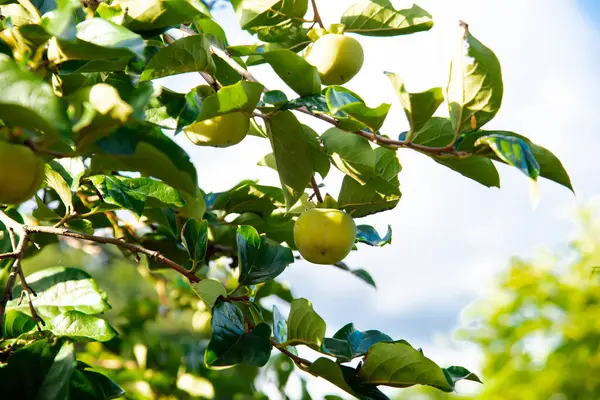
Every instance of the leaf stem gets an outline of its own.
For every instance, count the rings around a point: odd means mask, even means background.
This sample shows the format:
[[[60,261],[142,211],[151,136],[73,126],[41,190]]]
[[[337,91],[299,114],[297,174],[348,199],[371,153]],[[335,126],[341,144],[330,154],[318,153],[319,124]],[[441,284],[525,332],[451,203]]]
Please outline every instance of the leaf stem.
[[[320,15],[318,9],[316,2],[316,0],[311,0],[314,16],[313,20],[314,19],[320,27],[320,28],[325,29],[325,27]]]
[[[309,367],[313,364],[310,361],[295,355],[288,350],[287,349],[285,345],[278,344],[274,338],[271,338],[271,342],[272,346],[279,350],[282,353],[287,356],[294,361],[295,364],[300,368],[304,370],[307,367]]]

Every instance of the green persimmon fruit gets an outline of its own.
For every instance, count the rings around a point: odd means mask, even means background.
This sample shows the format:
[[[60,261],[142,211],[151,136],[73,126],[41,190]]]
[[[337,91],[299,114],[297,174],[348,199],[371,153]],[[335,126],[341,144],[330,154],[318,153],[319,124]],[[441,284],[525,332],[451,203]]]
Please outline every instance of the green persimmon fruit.
[[[19,144],[12,143],[4,141],[0,141],[0,203],[5,204],[19,204],[31,198],[40,187],[45,175],[44,160],[33,152],[29,147]]]
[[[294,228],[294,238],[296,246],[300,253],[306,260],[316,264],[334,264],[340,262],[348,255],[352,248],[356,237],[357,231],[355,223],[351,216],[341,210],[331,209],[323,209],[313,208],[302,213],[295,223]]]
[[[364,61],[364,53],[360,42],[353,38],[340,34],[327,34],[318,39],[308,50],[305,58],[309,63],[317,68],[321,81],[325,85],[341,85],[346,83],[352,79],[361,69]]]
[[[228,147],[236,144],[242,141],[246,136],[250,127],[250,117],[247,113],[241,112],[233,112],[205,120],[196,122],[184,128],[184,131],[189,140],[196,145],[218,147]]]

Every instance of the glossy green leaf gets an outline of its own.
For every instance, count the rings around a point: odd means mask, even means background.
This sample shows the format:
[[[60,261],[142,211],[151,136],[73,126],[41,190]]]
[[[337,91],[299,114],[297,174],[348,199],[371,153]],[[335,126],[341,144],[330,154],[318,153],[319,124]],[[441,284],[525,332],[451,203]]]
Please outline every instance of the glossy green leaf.
[[[79,340],[91,340],[105,342],[119,335],[116,331],[106,320],[74,310],[70,310],[56,316],[51,320],[47,321],[48,328],[55,336],[65,336]]]
[[[288,319],[288,344],[293,345],[303,344],[316,349],[320,348],[325,336],[326,326],[325,322],[314,310],[310,301],[303,298],[293,299]]]
[[[359,379],[366,384],[383,385],[402,388],[412,386],[417,384],[433,386],[441,390],[449,392],[453,390],[441,368],[404,340],[392,343],[378,343],[372,346],[367,353],[366,360],[359,371]]]
[[[100,400],[115,399],[124,396],[125,391],[109,378],[104,375],[92,370],[85,369],[85,370],[76,369],[72,375],[69,384],[69,393],[70,399],[77,400]]]
[[[95,282],[90,275],[80,269],[61,267],[53,267],[44,269],[27,276],[27,283],[38,295],[32,300],[37,312],[43,319],[50,319],[64,312],[72,310],[79,311],[86,314],[94,314],[101,313],[110,309],[110,305],[106,302],[104,293],[99,290]],[[28,313],[29,309],[27,302],[18,303],[19,296],[22,290],[21,285],[16,285],[13,291],[13,300],[9,301],[8,308]]]
[[[376,388],[374,385],[367,385],[363,384],[356,379],[357,371],[353,368],[338,364],[327,358],[318,358],[308,369],[309,373],[322,378],[326,380],[360,400],[390,400],[387,396]]]
[[[72,40],[62,40],[54,37],[49,41],[47,55],[49,61],[60,68],[61,73],[65,74],[74,73],[104,72],[117,71],[124,69],[134,55],[128,48],[116,47],[103,47],[80,39]]]
[[[260,236],[254,227],[250,226],[241,226],[237,229],[236,238],[240,270],[240,275],[239,280],[240,284],[249,285],[256,284],[270,280],[281,274],[289,264],[294,263],[294,258],[291,249],[278,245],[272,245],[267,242],[266,236]]]
[[[57,160],[50,160],[47,164],[51,166],[53,170],[59,173],[65,181],[70,187],[73,192],[79,189],[80,181],[86,171],[85,166],[81,158],[69,158],[65,157]]]
[[[56,135],[68,132],[70,128],[66,113],[66,107],[62,100],[55,96],[50,85],[44,82],[39,75],[21,68],[13,59],[6,55],[0,53],[0,81],[4,82],[3,88],[0,92],[0,117],[7,125],[25,128],[36,129],[50,135]]]
[[[171,26],[193,21],[194,18],[210,16],[209,10],[201,1],[187,0],[119,0],[112,3],[113,8],[117,8],[120,10],[126,10],[126,16],[124,24],[126,27],[136,32],[154,31]]]
[[[384,72],[390,79],[395,92],[403,107],[411,128],[410,132],[417,132],[427,123],[444,100],[444,96],[441,88],[433,88],[423,92],[417,93],[409,93],[406,89],[403,80],[396,74],[389,72]],[[406,140],[410,142],[413,139],[409,133]]]
[[[531,179],[536,180],[540,173],[540,166],[526,143],[520,139],[515,137],[492,134],[487,136],[480,137],[475,143],[476,148],[488,146],[495,154],[502,161],[517,168]]]
[[[375,330],[371,330],[362,332],[355,329],[353,324],[349,323],[342,328],[331,338],[325,338],[321,350],[328,354],[335,356],[341,362],[345,362],[361,356],[368,352],[371,347],[377,343],[382,342],[393,342],[392,338],[382,332]]]
[[[362,0],[355,4],[345,11],[340,22],[346,26],[346,32],[351,32],[367,36],[394,36],[414,33],[431,29],[433,24],[430,14],[415,4],[409,9],[404,9],[396,10],[393,6],[391,0]]]
[[[303,124],[302,127],[305,134],[310,148],[312,161],[313,165],[313,170],[321,175],[323,179],[326,177],[330,169],[330,160],[324,147],[320,144],[318,135],[313,129],[308,126]]]
[[[503,83],[500,63],[494,53],[470,34],[467,25],[461,25],[459,43],[454,57],[451,64],[451,71],[447,91],[450,117],[455,135],[462,133],[479,129],[493,118],[500,108],[503,95]]]
[[[382,104],[376,108],[369,108],[357,94],[341,86],[329,86],[325,93],[325,97],[330,113],[335,116],[338,120],[342,129],[350,131],[363,130],[366,126],[373,132],[377,132],[383,124],[392,105],[386,103]]]
[[[292,89],[301,96],[306,96],[319,94],[321,90],[321,81],[317,69],[306,61],[304,58],[289,50],[285,49],[280,49],[267,52],[262,55],[267,63],[269,63],[278,76]]]
[[[375,149],[376,160],[375,167],[375,173],[387,181],[394,183],[398,183],[398,175],[401,171],[402,167],[397,156],[396,151],[382,147],[379,147]]]
[[[280,344],[285,343],[288,339],[287,329],[288,329],[287,321],[276,306],[273,304],[273,335],[275,339],[276,343]],[[292,346],[286,346],[286,348],[291,354],[298,355],[297,349]]]
[[[231,189],[225,192],[211,194],[207,204],[211,209],[224,210],[227,214],[236,213],[252,212],[263,215],[270,215],[272,211],[279,207],[285,206],[285,202],[282,190],[276,187],[262,185],[258,185],[255,181],[246,180],[241,182]]]
[[[4,318],[4,322],[2,328],[2,338],[15,338],[19,336],[23,333],[29,332],[34,329],[36,325],[32,317],[22,312],[17,310],[10,309],[5,312]]]
[[[57,0],[55,9],[44,15],[40,25],[50,34],[61,39],[65,39],[69,40],[74,39],[76,35],[75,20],[75,10],[81,6],[80,1],[74,0]]]
[[[141,216],[145,207],[183,206],[185,203],[178,191],[162,182],[149,178],[127,178],[118,176],[102,175],[97,175],[89,178],[102,197],[102,200],[107,203],[130,210]]]
[[[158,128],[147,124],[133,124],[119,129],[109,136],[96,143],[97,150],[93,156],[90,170],[90,174],[115,171],[136,171],[145,176],[151,176],[162,180],[174,188],[195,195],[197,191],[197,174],[194,166],[191,162],[188,154]]]
[[[76,232],[80,232],[88,234],[94,234],[94,228],[92,222],[88,219],[83,219],[77,218],[79,219],[73,219],[69,221],[69,222],[65,224],[68,229]]]
[[[346,210],[352,217],[357,218],[362,217],[394,208],[398,203],[401,197],[400,190],[397,183],[390,182],[379,176],[373,177],[368,180],[366,184],[362,185],[358,182],[349,176],[344,177],[338,198],[339,208]]]
[[[77,25],[77,38],[94,44],[102,47],[127,49],[139,57],[144,57],[145,41],[141,36],[124,27],[101,18],[93,18],[84,21]]]
[[[214,307],[211,325],[212,329],[212,336],[205,353],[204,359],[207,366],[214,367],[232,366],[236,364],[246,364],[260,366],[264,366],[270,357],[271,347],[270,338],[272,329],[265,323],[259,323],[250,332],[245,331],[242,311],[236,305],[229,303],[220,303]]]
[[[66,214],[70,213],[73,208],[71,187],[70,187],[59,172],[55,171],[50,164],[45,164],[45,184],[56,191],[66,208]]]
[[[253,22],[260,17],[270,9],[276,5],[281,0],[233,0],[232,4],[243,30],[257,23]]]
[[[37,393],[36,399],[54,399],[59,400],[67,397],[68,389],[68,383],[75,368],[76,359],[74,345],[69,342],[65,342],[60,348],[42,381]]]
[[[181,233],[182,241],[190,257],[194,269],[201,263],[204,261],[206,255],[208,243],[208,222],[205,220],[199,220],[192,218],[190,218],[183,227]]]
[[[211,74],[215,72],[215,66],[209,51],[209,44],[206,38],[201,35],[194,35],[177,40],[170,45],[159,50],[150,60],[146,66],[140,78],[141,82],[145,81],[188,72],[207,72]]]
[[[326,151],[330,156],[334,164],[339,170],[363,184],[375,175],[376,154],[367,140],[357,135],[352,134],[336,128],[331,128],[320,136]]]
[[[193,289],[200,298],[205,305],[208,310],[212,310],[212,309],[220,296],[227,297],[227,291],[221,282],[211,279],[206,278],[197,283],[193,283],[192,286]]]
[[[309,183],[313,174],[313,163],[311,155],[311,148],[307,140],[302,126],[291,111],[278,112],[268,121],[269,135],[286,203],[288,209],[295,204],[302,194]]]
[[[221,88],[218,92],[204,98],[201,103],[196,121],[202,121],[217,116],[239,111],[245,112],[249,114],[255,109],[259,101],[264,88],[262,84],[254,82],[245,81],[241,81],[232,85]]]
[[[463,380],[467,380],[479,383],[483,383],[476,374],[471,372],[465,368],[460,366],[452,366],[444,369],[443,370],[448,382],[453,388],[458,381]]]
[[[178,93],[162,87],[159,94],[149,100],[148,105],[145,110],[145,120],[164,128],[179,131],[184,127],[192,123],[196,120],[199,110],[199,106],[195,100],[195,96],[193,92],[189,92],[188,94]]]
[[[374,288],[378,288],[376,284],[369,272],[363,269],[352,269],[346,265],[343,261],[338,263],[334,264],[334,266],[345,271],[349,272],[357,277]]]
[[[489,135],[496,135],[512,137],[520,139],[528,146],[540,167],[540,176],[553,181],[566,187],[572,191],[574,190],[571,183],[570,177],[559,159],[549,150],[532,142],[527,138],[521,135],[507,131],[480,131],[469,133],[463,136],[458,144],[458,149],[470,152],[474,151],[474,144],[481,137]]]
[[[17,3],[17,0],[9,0],[4,3],[1,0],[0,3],[7,5],[0,6],[0,12],[4,19],[8,20],[12,26],[19,27],[24,25],[35,24],[40,23],[40,17],[39,13],[35,12],[30,12],[27,8],[20,4],[8,4],[11,3]]]
[[[380,236],[375,228],[369,225],[357,225],[357,231],[356,242],[363,243],[373,246],[381,247],[387,244],[391,244],[392,238],[392,232],[391,225],[388,225],[386,236],[382,237]]]

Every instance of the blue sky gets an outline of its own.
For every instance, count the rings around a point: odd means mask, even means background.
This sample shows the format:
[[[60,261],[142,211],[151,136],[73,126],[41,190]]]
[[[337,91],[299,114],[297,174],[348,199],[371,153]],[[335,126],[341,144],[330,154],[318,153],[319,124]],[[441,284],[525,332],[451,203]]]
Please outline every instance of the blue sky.
[[[563,162],[571,176],[578,197],[552,182],[540,181],[541,202],[534,211],[529,198],[527,180],[518,171],[500,166],[502,189],[487,189],[452,172],[411,151],[402,150],[397,153],[403,166],[400,178],[403,197],[396,210],[360,220],[384,231],[388,223],[392,225],[394,240],[392,246],[379,249],[362,247],[346,259],[352,267],[363,267],[370,271],[378,285],[377,291],[339,270],[302,262],[292,265],[281,277],[290,284],[296,296],[309,298],[328,324],[330,334],[348,322],[354,322],[358,329],[379,329],[398,339],[406,339],[441,364],[460,363],[475,371],[479,368],[476,349],[450,340],[453,329],[460,324],[461,310],[489,292],[495,275],[507,267],[510,256],[532,257],[539,248],[566,250],[574,225],[571,216],[574,208],[600,194],[600,165],[596,149],[600,148],[597,115],[600,109],[600,74],[600,0],[458,0],[452,1],[422,0],[415,2],[432,13],[436,25],[430,32],[396,38],[358,38],[365,48],[366,62],[360,74],[347,85],[373,106],[389,101],[394,105],[382,131],[392,137],[407,129],[407,124],[383,71],[393,71],[402,76],[411,92],[446,85],[449,61],[454,49],[458,19],[470,23],[472,33],[498,55],[503,68],[505,95],[501,111],[487,128],[510,130],[524,135],[553,151]],[[243,178],[260,179],[264,184],[279,185],[275,172],[255,164],[270,151],[267,141],[248,136],[241,145],[218,150],[195,147],[179,135],[176,140],[190,153],[199,171],[199,183],[205,191],[224,191]],[[232,44],[251,44],[255,39],[240,31],[230,7],[217,9],[215,16],[227,30]],[[355,2],[351,0],[322,1],[318,2],[325,23],[337,23],[342,11]],[[268,87],[286,90],[284,84],[265,66],[251,70]],[[196,75],[168,79],[170,87],[183,92],[203,82]],[[326,191],[336,195],[343,175],[334,172],[326,181]],[[312,379],[310,388],[317,393],[334,392],[327,384]],[[320,133],[329,126],[303,118]],[[395,6],[404,6],[408,2],[394,1]],[[437,114],[448,115],[443,105]]]

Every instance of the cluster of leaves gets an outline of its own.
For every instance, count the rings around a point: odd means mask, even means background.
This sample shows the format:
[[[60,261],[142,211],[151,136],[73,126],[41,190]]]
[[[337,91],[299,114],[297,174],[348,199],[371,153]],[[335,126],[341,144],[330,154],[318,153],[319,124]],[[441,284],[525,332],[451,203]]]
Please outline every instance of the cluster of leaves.
[[[405,387],[423,383],[450,392],[458,379],[478,379],[462,367],[441,368],[407,343],[375,331],[360,332],[348,324],[331,338],[325,338],[325,323],[314,311],[308,300],[283,296],[292,306],[287,322],[277,310],[266,310],[257,300],[277,292],[275,278],[294,261],[294,216],[315,205],[341,209],[358,218],[394,208],[400,201],[398,148],[411,148],[486,186],[499,186],[499,177],[492,160],[515,166],[535,181],[540,175],[571,188],[568,176],[553,153],[512,132],[481,130],[499,111],[503,90],[500,66],[494,54],[462,27],[459,50],[453,59],[447,95],[450,118],[432,117],[444,100],[441,87],[421,93],[408,93],[398,75],[387,73],[411,126],[395,140],[379,132],[392,106],[386,103],[371,109],[359,95],[339,85],[323,88],[317,71],[297,53],[326,32],[307,23],[308,0],[232,0],[242,28],[257,36],[261,43],[244,46],[229,46],[224,30],[212,19],[209,9],[198,0],[116,0],[87,6],[78,0],[0,0],[0,134],[2,139],[25,144],[46,159],[46,178],[31,215],[22,215],[27,208],[3,208],[3,216],[19,224],[54,225],[89,236],[107,229],[112,237],[147,250],[142,261],[136,248],[119,246],[125,255],[154,272],[171,266],[189,280],[211,320],[211,337],[203,351],[204,370],[242,364],[265,366],[274,347],[288,355],[300,369],[327,380],[360,399],[385,399],[377,385]],[[29,287],[36,293],[32,306],[13,299],[8,305],[2,330],[0,380],[9,387],[29,387],[31,397],[112,398],[123,394],[118,386],[91,368],[94,359],[76,361],[73,341],[113,342],[117,331],[97,315],[108,310],[106,298],[88,274],[76,269],[56,267],[28,276]],[[197,171],[187,155],[163,129],[178,133],[193,123],[238,111],[257,115],[250,133],[269,140],[272,150],[260,163],[277,171],[281,188],[245,181],[223,193],[206,193],[197,186]],[[382,37],[410,34],[431,29],[431,16],[418,6],[396,10],[389,0],[363,0],[348,9],[330,31]],[[346,175],[337,198],[327,195],[319,205],[310,201],[307,191],[316,174],[325,179],[332,165]],[[253,80],[245,68],[265,62],[299,96],[292,99]],[[209,82],[186,93],[173,92],[154,83],[155,79],[190,72],[200,73]],[[358,225],[357,242],[379,247],[391,242],[391,230],[382,238],[372,226]],[[301,111],[334,124],[321,135],[298,121],[293,111]],[[35,254],[35,247],[57,242],[57,237],[33,232],[22,258]],[[328,356],[309,363],[296,355],[295,345],[305,345]],[[3,217],[1,249],[12,251],[8,220]],[[375,285],[366,270],[352,270],[341,262],[338,266]],[[2,286],[7,284],[12,262],[3,259]],[[39,364],[40,368],[24,382],[23,369]],[[227,265],[228,274],[215,274],[215,262]],[[363,360],[358,368],[342,365],[360,356]],[[41,332],[33,332],[39,317],[47,323]],[[28,288],[16,286],[11,293],[15,299]],[[192,291],[181,276],[179,291]],[[126,336],[126,325],[118,328]]]

